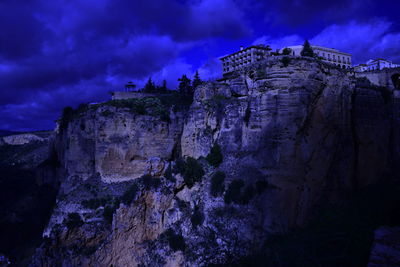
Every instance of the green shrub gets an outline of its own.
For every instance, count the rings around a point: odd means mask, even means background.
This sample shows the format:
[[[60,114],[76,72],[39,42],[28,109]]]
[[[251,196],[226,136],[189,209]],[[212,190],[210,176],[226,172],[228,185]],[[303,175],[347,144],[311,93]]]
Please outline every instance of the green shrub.
[[[159,187],[161,183],[160,179],[152,177],[151,175],[147,174],[141,177],[145,190],[149,190],[153,188],[155,189]]]
[[[200,181],[204,174],[204,171],[202,167],[198,162],[197,160],[191,157],[186,158],[185,169],[183,176],[184,181],[189,188],[191,188],[195,183]]]
[[[176,234],[173,229],[170,228],[164,233],[167,240],[171,249],[174,251],[178,251],[179,250],[184,251],[186,247],[185,241],[181,234]]]
[[[286,47],[286,48],[283,49],[282,54],[285,55],[290,55],[292,53],[292,49]]]
[[[223,155],[222,155],[220,146],[216,143],[217,144],[214,144],[210,151],[211,152],[207,155],[206,159],[212,166],[217,167],[222,163],[223,159]]]
[[[175,164],[172,171],[174,173],[178,173],[183,175],[184,171],[185,173],[185,168],[186,164],[184,159],[182,158],[178,158],[175,162]]]
[[[247,185],[241,195],[240,202],[240,204],[245,204],[245,205],[249,203],[249,202],[254,196],[255,195],[254,188],[252,185]]]
[[[291,61],[289,57],[283,57],[281,60],[282,64],[283,62],[284,67],[287,67],[289,65],[290,61]]]
[[[212,196],[216,197],[220,195],[224,192],[225,188],[224,187],[225,173],[221,171],[217,171],[211,178],[211,187],[210,192]]]
[[[82,226],[84,223],[81,218],[81,217],[78,213],[74,212],[73,213],[69,213],[67,216],[67,218],[65,218],[63,222],[67,227],[69,229],[70,229]]]
[[[124,193],[121,198],[121,202],[125,204],[126,205],[130,205],[135,198],[138,191],[138,186],[136,184],[132,184],[132,185],[128,187],[128,188]]]
[[[165,178],[170,181],[173,182],[177,181],[176,180],[173,175],[172,170],[171,164],[169,164],[164,174]]]
[[[179,158],[176,161],[172,172],[181,174],[183,177],[185,184],[190,188],[197,182],[201,181],[201,179],[205,173],[200,163],[195,159],[191,157],[187,157],[186,160]]]
[[[193,227],[197,227],[197,226],[202,224],[204,220],[204,215],[200,208],[196,207],[191,217],[191,222]]]
[[[236,179],[231,182],[225,194],[224,199],[225,203],[229,204],[229,203],[233,202],[236,203],[240,203],[241,199],[241,189],[244,185],[244,181],[240,179]]]
[[[256,189],[257,194],[261,194],[262,193],[269,187],[269,183],[267,181],[261,180],[259,180],[255,183]]]

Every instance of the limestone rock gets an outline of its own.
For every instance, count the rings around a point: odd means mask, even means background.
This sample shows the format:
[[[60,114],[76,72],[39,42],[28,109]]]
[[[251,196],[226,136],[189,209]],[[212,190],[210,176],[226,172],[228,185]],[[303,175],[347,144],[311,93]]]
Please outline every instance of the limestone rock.
[[[397,118],[400,113],[400,105],[390,90],[383,89],[355,78],[345,71],[315,60],[290,57],[290,63],[286,68],[278,56],[222,81],[205,83],[196,88],[193,102],[187,113],[170,113],[170,122],[153,116],[133,114],[127,110],[107,106],[88,110],[70,122],[67,129],[58,133],[55,144],[59,161],[62,179],[59,207],[55,209],[48,230],[52,240],[58,240],[58,247],[44,245],[36,258],[52,255],[56,260],[46,262],[87,266],[198,266],[232,264],[260,248],[270,234],[281,233],[305,225],[320,203],[338,200],[344,195],[384,179],[386,173],[398,175],[400,144],[398,139],[399,125]],[[120,204],[113,215],[111,229],[103,225],[97,213],[101,208],[91,211],[83,208],[76,198],[88,193],[81,184],[98,176],[102,190],[115,190],[119,187],[127,189],[118,191],[118,198],[133,188],[135,193],[128,196],[131,204]],[[96,241],[96,250],[86,256],[67,247],[69,239],[55,231],[67,212],[78,212],[84,219],[84,225],[98,223],[104,238]],[[191,172],[186,170],[178,156],[195,158],[206,174],[189,186]],[[205,159],[215,144],[220,145],[223,161],[219,167],[212,167]],[[225,178],[221,185],[223,193],[213,196],[210,191],[216,171],[224,172]],[[136,179],[147,173],[155,177],[148,180]],[[172,166],[173,175],[166,177],[166,166]],[[88,241],[93,234],[82,234]],[[122,181],[131,181],[126,186]]]

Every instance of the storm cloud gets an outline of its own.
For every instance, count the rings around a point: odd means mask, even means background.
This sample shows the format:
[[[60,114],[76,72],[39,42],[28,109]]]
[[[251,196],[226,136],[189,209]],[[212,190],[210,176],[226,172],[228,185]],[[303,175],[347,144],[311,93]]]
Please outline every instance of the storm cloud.
[[[337,48],[353,53],[359,61],[376,55],[398,61],[399,26],[390,11],[385,18],[373,15],[376,5],[370,1],[342,0],[328,3],[312,0],[262,1],[254,0],[245,1],[227,0],[168,0],[148,1],[98,0],[80,0],[74,1],[60,0],[48,1],[38,0],[16,1],[6,0],[0,2],[0,129],[17,130],[28,130],[51,129],[63,106],[76,106],[80,103],[104,101],[109,98],[109,91],[120,90],[127,81],[133,81],[140,86],[151,76],[157,83],[165,79],[172,90],[176,87],[178,77],[184,74],[191,76],[197,69],[203,78],[217,78],[220,74],[218,56],[235,51],[239,45],[250,45],[254,40],[279,46],[299,43],[308,38],[321,45],[334,44]]]

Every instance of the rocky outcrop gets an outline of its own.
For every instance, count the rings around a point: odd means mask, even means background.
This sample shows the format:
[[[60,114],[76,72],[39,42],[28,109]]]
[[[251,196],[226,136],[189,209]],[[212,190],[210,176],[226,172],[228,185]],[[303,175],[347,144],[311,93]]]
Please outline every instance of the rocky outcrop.
[[[166,161],[170,160],[176,146],[182,127],[182,114],[171,112],[167,121],[155,116],[137,114],[128,109],[105,105],[98,107],[94,106],[77,116],[71,121],[66,129],[60,129],[61,134],[57,144],[60,158],[66,173],[66,178],[75,176],[84,181],[97,173],[104,182],[119,182],[134,179],[148,173],[159,176],[164,168]]]
[[[34,260],[35,265],[128,266],[204,266],[212,264],[232,264],[261,248],[272,233],[283,233],[306,224],[321,203],[335,202],[370,184],[394,177],[397,173],[399,144],[396,136],[398,103],[390,90],[374,86],[366,80],[357,79],[346,71],[312,59],[289,57],[289,61],[276,57],[218,82],[208,82],[196,88],[193,102],[188,112],[175,112],[173,107],[169,108],[168,120],[148,111],[141,114],[123,107],[107,104],[88,108],[71,119],[66,128],[60,128],[54,145],[61,165],[58,172],[62,182],[58,203],[46,232],[49,239],[57,242],[42,245]],[[111,211],[112,224],[107,224],[102,215],[111,207],[115,208]],[[68,225],[68,217],[80,218],[75,226]],[[101,232],[101,238],[92,239],[96,230]],[[73,240],[84,240],[72,246]],[[87,248],[80,251],[76,247]]]

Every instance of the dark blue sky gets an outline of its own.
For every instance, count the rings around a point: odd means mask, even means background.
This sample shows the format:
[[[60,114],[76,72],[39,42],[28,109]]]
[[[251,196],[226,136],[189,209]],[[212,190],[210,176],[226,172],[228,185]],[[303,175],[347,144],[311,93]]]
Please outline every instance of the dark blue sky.
[[[0,129],[19,130],[54,129],[54,122],[64,106],[76,106],[80,103],[104,101],[109,98],[108,91],[122,89],[125,83],[132,80],[141,85],[151,75],[156,82],[166,79],[170,88],[175,88],[177,78],[183,74],[191,76],[198,69],[203,78],[214,78],[220,76],[218,57],[235,51],[241,46],[264,43],[276,48],[286,45],[302,44],[306,37],[313,44],[336,48],[353,54],[353,63],[361,63],[371,58],[383,57],[400,63],[400,2],[396,0],[338,0],[334,1],[306,0],[263,1],[259,0],[240,1],[236,0],[129,0],[51,0],[0,0]]]

